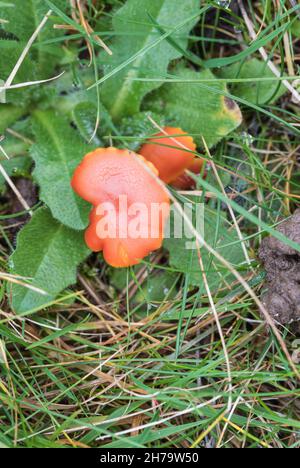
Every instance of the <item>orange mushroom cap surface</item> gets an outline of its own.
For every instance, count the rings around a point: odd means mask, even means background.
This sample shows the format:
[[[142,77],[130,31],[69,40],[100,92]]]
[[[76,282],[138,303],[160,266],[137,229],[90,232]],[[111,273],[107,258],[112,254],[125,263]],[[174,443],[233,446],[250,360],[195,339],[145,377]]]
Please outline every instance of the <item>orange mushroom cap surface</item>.
[[[157,171],[152,164],[148,162],[141,156],[129,151],[112,148],[100,148],[86,155],[75,171],[71,183],[72,187],[76,193],[94,206],[90,214],[90,224],[85,233],[85,239],[88,246],[92,251],[103,251],[104,257],[108,264],[115,267],[125,267],[137,264],[152,251],[161,247],[163,239],[164,226],[170,210],[170,201],[167,193],[155,178]]]
[[[192,153],[196,151],[196,146],[192,137],[188,136],[181,128],[165,127],[164,130],[148,140],[141,148],[139,153],[156,167],[158,170],[160,178],[166,183],[171,183],[183,174],[185,170],[190,168],[193,164],[195,160],[195,155]]]

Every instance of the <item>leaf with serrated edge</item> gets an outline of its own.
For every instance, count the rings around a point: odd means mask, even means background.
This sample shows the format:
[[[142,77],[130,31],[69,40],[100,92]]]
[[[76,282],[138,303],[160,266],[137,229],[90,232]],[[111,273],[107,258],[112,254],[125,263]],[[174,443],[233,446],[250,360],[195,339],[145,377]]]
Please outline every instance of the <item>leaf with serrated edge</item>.
[[[49,210],[45,208],[41,208],[34,213],[32,218],[19,234],[17,241],[17,247],[11,258],[11,273],[23,277],[33,286],[47,292],[46,296],[18,284],[10,284],[9,286],[13,309],[18,313],[23,313],[42,306],[54,300],[60,292],[76,281],[76,268],[87,256],[89,252],[84,242],[83,233],[72,230],[64,226],[53,219]]]
[[[223,82],[217,82],[213,74],[208,70],[197,72],[179,66],[176,70],[176,79],[182,80],[182,82],[167,83],[160,89],[154,92],[148,97],[144,107],[158,113],[162,113],[167,118],[172,120],[186,132],[195,135],[195,140],[202,146],[202,135],[205,139],[207,144],[210,148],[240,125],[242,120],[242,116],[238,105],[233,101],[224,96],[220,95],[219,92],[228,93],[227,88]],[[211,83],[206,81],[203,88],[197,81],[193,83],[190,81],[203,80],[209,80],[214,79]],[[214,92],[213,89],[217,89],[218,93]]]
[[[127,0],[126,4],[114,15],[113,21],[114,31],[119,34],[114,40],[111,46],[113,54],[110,58],[102,52],[101,62],[105,64],[105,73],[110,71],[156,40],[161,35],[151,20],[151,17],[166,29],[173,28],[187,18],[197,13],[199,6],[199,0],[144,0],[141,5],[140,0]],[[140,54],[137,59],[113,77],[105,82],[102,88],[102,100],[111,113],[112,117],[117,120],[126,115],[132,115],[139,111],[141,102],[144,96],[152,90],[159,87],[161,83],[132,81],[133,78],[152,76],[155,69],[155,76],[164,76],[170,61],[180,57],[181,53],[166,41],[163,41],[152,50],[144,54]],[[190,22],[179,30],[178,34],[171,36],[185,49],[187,45],[187,36],[196,21]]]
[[[73,229],[84,229],[88,223],[88,216],[90,209],[90,205],[77,196],[71,187],[70,183],[74,170],[81,161],[85,154],[91,151],[91,147],[85,144],[66,119],[50,111],[39,111],[34,113],[33,122],[33,130],[35,135],[36,143],[31,149],[31,155],[35,163],[35,169],[33,174],[40,187],[40,199],[46,203],[51,210],[53,216],[62,223]]]

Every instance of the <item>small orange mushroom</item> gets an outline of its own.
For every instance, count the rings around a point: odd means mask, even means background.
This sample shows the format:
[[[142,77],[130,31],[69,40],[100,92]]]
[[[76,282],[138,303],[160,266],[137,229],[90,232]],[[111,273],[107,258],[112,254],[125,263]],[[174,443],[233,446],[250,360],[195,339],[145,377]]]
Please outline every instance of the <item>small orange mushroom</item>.
[[[164,226],[170,210],[170,201],[167,193],[155,178],[158,173],[154,166],[139,155],[129,151],[112,148],[99,148],[85,156],[83,160],[75,170],[71,184],[75,192],[94,206],[90,214],[90,224],[85,233],[85,239],[88,246],[91,250],[97,252],[102,251],[106,262],[114,267],[127,267],[137,264],[151,252],[161,247],[163,238]]]
[[[195,188],[196,186],[196,182],[192,177],[185,173],[181,175],[174,181],[170,184],[175,188],[181,190],[190,190]],[[195,158],[194,162],[192,164],[188,169],[188,170],[196,175],[202,174],[201,173],[203,165],[203,160],[200,158]]]
[[[194,182],[183,173],[187,169],[199,174],[203,163],[201,159],[195,157],[196,145],[192,137],[188,136],[181,128],[165,127],[162,132],[155,135],[146,142],[141,148],[139,153],[155,166],[158,169],[160,178],[166,183],[170,183],[178,188],[189,188]]]

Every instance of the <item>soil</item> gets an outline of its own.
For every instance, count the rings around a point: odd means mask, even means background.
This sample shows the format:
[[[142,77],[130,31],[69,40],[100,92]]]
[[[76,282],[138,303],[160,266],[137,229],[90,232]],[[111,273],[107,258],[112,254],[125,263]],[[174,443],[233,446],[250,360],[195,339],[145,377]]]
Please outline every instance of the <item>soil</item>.
[[[259,257],[264,265],[266,272],[266,290],[263,295],[262,300],[267,309],[273,318],[278,322],[282,324],[288,324],[300,320],[300,253],[272,236],[264,239],[259,250]],[[300,244],[300,209],[298,209],[292,217],[282,223],[277,230],[293,241]]]
[[[24,178],[17,178],[12,180],[19,191],[30,207],[33,207],[38,201],[38,195],[36,187],[30,179]],[[29,214],[25,214],[17,217],[11,218],[6,220],[6,224],[13,227],[9,230],[12,234],[16,235],[23,225],[29,218]],[[8,189],[8,196],[10,204],[9,213],[12,214],[16,214],[24,211],[24,207],[11,189]]]

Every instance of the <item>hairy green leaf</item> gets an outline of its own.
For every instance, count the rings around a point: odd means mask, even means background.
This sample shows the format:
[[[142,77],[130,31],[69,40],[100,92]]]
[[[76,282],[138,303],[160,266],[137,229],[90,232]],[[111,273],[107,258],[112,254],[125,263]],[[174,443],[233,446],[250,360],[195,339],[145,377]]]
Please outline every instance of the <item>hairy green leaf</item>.
[[[151,20],[151,17],[166,29],[172,28],[197,12],[200,3],[196,0],[149,0],[144,0],[142,6],[140,0],[127,0],[126,4],[114,15],[113,22],[114,29],[117,35],[111,46],[113,54],[110,58],[103,53],[101,58],[106,74],[160,37],[160,33]],[[135,78],[153,76],[153,69],[156,75],[163,76],[166,72],[170,61],[180,57],[181,53],[177,50],[167,41],[163,41],[154,48],[146,53],[141,53],[134,61],[124,68],[111,79],[106,80],[102,88],[102,100],[111,113],[112,117],[117,120],[124,116],[133,114],[139,111],[141,102],[144,96],[152,90],[160,86],[161,83],[132,81]],[[190,22],[183,27],[174,36],[183,49],[187,47],[187,36],[195,22]]]
[[[13,8],[0,7],[0,17],[7,21],[4,25],[5,31],[11,33],[20,41],[26,43],[37,28],[45,15],[49,10],[49,8],[44,0],[18,0],[13,0]],[[30,52],[32,57],[37,63],[37,67],[36,72],[39,79],[47,78],[53,69],[57,62],[61,57],[62,52],[61,48],[44,44],[44,42],[54,37],[61,35],[61,33],[53,28],[54,20],[50,17],[47,22],[39,34]],[[54,0],[55,5],[64,11],[68,3],[64,0]],[[11,61],[8,63],[11,65]]]
[[[276,78],[266,63],[260,60],[254,58],[241,64],[235,64],[221,69],[218,74],[221,78],[225,78],[236,79],[234,78],[246,79],[253,78],[253,82],[245,82],[235,83],[231,86],[232,94],[233,94],[250,102],[259,105],[263,105],[267,103],[273,103],[287,91],[286,87]],[[275,81],[256,81],[257,78],[273,78]]]
[[[72,112],[72,116],[78,130],[86,142],[89,142],[94,133],[97,117],[97,108],[95,104],[88,102],[84,102],[77,104],[74,108]],[[97,135],[95,135],[93,141],[95,144],[100,145],[101,143]]]
[[[53,216],[62,223],[74,229],[84,229],[87,225],[88,221],[89,205],[77,196],[72,189],[70,184],[73,173],[76,167],[80,162],[85,154],[92,150],[89,146],[85,144],[77,133],[70,125],[66,119],[52,111],[38,111],[34,113],[33,122],[33,129],[37,143],[31,147],[31,155],[35,162],[34,176],[40,186],[40,197],[50,208]]]
[[[0,104],[0,134],[5,132],[6,128],[10,126],[16,122],[16,121],[26,113],[26,109],[21,106],[16,106],[9,104]]]
[[[180,67],[177,68],[175,80],[179,79],[179,82],[167,83],[160,89],[152,93],[147,99],[145,103],[145,108],[164,115],[179,126],[186,132],[194,135],[197,142],[201,145],[203,136],[210,148],[240,125],[242,118],[240,110],[237,104],[230,99],[219,94],[221,92],[227,93],[227,89],[224,83],[218,83],[212,73],[208,70],[197,72]],[[205,87],[201,86],[201,80],[205,80]],[[214,80],[210,84],[207,80]],[[215,89],[218,93],[214,92]]]
[[[90,142],[92,136],[93,136],[97,119],[97,107],[95,103],[88,101],[82,101],[73,108],[72,112],[72,116],[75,124],[81,135],[86,142]],[[92,141],[92,143],[98,146],[105,146],[108,140],[105,141],[102,137],[110,134],[112,130],[113,125],[109,115],[105,108],[100,104],[99,115],[99,123],[97,131]]]
[[[42,294],[19,284],[10,285],[11,290],[12,306],[16,313],[23,313],[48,303],[55,299],[60,292],[70,285],[76,282],[76,266],[85,259],[89,252],[84,242],[83,233],[72,230],[64,226],[53,219],[48,209],[40,208],[35,213],[30,221],[18,235],[17,247],[11,258],[11,273],[23,277],[25,282],[30,278],[30,285],[40,289],[47,294]]]

